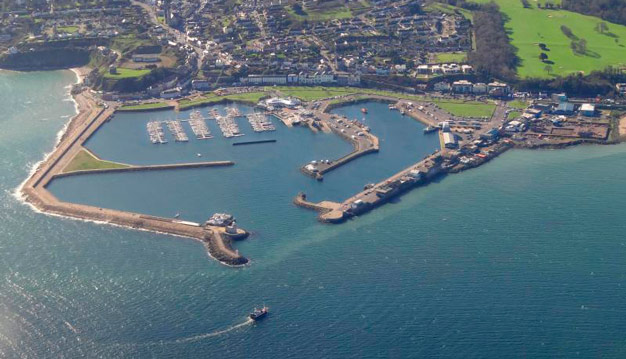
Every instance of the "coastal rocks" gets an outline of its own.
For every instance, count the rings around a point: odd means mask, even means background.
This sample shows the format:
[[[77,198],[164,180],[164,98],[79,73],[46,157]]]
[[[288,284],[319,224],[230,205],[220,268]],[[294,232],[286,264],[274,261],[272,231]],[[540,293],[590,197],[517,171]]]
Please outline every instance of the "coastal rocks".
[[[250,261],[248,259],[240,255],[238,251],[232,249],[232,240],[242,239],[248,236],[247,232],[235,235],[229,235],[225,233],[221,233],[216,230],[207,230],[204,241],[210,256],[226,265],[233,266],[241,266],[246,264]]]

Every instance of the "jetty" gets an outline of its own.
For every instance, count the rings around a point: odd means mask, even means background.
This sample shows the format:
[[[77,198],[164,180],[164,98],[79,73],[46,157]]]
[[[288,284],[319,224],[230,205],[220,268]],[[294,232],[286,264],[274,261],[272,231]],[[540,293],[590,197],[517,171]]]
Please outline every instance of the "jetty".
[[[70,122],[66,131],[52,153],[41,163],[26,181],[20,190],[25,201],[42,212],[67,217],[112,224],[127,228],[161,233],[198,240],[205,244],[210,256],[229,266],[238,266],[246,264],[248,260],[231,247],[231,241],[247,237],[249,233],[240,228],[196,223],[175,218],[167,218],[61,201],[48,191],[47,187],[55,178],[70,175],[70,173],[63,174],[63,170],[79,152],[84,150],[83,144],[114,114],[116,106],[99,102],[88,92],[82,92],[74,95],[80,111]],[[232,162],[224,161],[217,163],[198,163],[152,166],[142,166],[121,169],[122,171],[157,170],[189,167],[194,168],[221,165],[232,165]],[[89,173],[98,173],[91,171],[80,171],[80,174]],[[119,171],[120,169],[107,169],[106,171]]]
[[[205,121],[205,120],[200,112],[196,110],[192,112],[188,121],[191,128],[196,138],[200,140],[209,139],[213,138],[209,129]]]
[[[234,118],[227,116],[223,116],[219,115],[216,117],[216,121],[222,133],[225,138],[229,138],[242,136],[245,135],[241,133],[239,128],[234,119]]]
[[[275,131],[275,127],[265,114],[261,113],[252,113],[245,116],[255,132],[260,132]]]
[[[168,142],[165,138],[165,136],[161,122],[157,121],[151,121],[147,123],[147,130],[149,135],[150,141],[154,144],[164,144]]]
[[[170,120],[165,122],[169,130],[172,134],[173,135],[176,142],[188,142],[189,140],[187,135],[184,130],[180,121],[176,120]]]

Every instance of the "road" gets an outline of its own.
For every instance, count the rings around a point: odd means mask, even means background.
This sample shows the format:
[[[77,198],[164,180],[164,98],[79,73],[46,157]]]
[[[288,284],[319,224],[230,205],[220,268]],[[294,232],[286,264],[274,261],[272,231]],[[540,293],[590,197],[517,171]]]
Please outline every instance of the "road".
[[[196,53],[197,57],[197,69],[200,69],[202,67],[203,57],[203,49],[199,47],[188,39],[186,35],[178,30],[171,27],[163,21],[163,23],[159,21],[156,11],[154,7],[142,2],[134,0],[131,0],[131,4],[139,6],[142,8],[148,13],[150,20],[155,26],[159,26],[165,29],[171,37],[175,38],[177,43],[189,45]]]

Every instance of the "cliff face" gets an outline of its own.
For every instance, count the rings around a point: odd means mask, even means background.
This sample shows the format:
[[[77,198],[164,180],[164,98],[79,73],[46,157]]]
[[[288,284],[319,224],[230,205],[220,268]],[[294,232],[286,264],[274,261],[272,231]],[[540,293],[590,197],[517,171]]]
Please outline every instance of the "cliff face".
[[[7,54],[0,57],[0,68],[15,70],[43,70],[67,68],[84,66],[89,63],[90,57],[89,51],[85,49],[75,48],[47,48],[30,51],[22,52],[15,54]]]

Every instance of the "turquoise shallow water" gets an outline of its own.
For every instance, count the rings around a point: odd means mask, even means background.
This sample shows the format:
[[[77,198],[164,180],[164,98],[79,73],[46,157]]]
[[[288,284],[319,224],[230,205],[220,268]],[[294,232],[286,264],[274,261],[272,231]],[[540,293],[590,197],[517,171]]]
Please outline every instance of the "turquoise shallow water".
[[[65,198],[164,215],[177,211],[195,221],[218,209],[231,210],[254,235],[236,246],[254,261],[245,269],[229,269],[208,258],[198,242],[36,214],[11,195],[43,152],[51,150],[55,135],[74,110],[63,88],[74,80],[69,72],[19,74],[0,73],[0,101],[4,112],[0,119],[0,276],[0,356],[9,357],[312,357],[625,357],[626,265],[625,221],[626,145],[585,147],[554,151],[511,151],[486,165],[408,193],[398,201],[338,227],[318,224],[313,213],[290,206],[289,199],[302,188],[321,198],[344,197],[343,192],[361,187],[368,177],[344,184],[338,171],[320,184],[298,173],[297,165],[350,147],[328,135],[314,135],[301,128],[273,134],[279,140],[275,145],[251,146],[252,151],[274,151],[291,146],[270,163],[282,177],[250,172],[248,183],[240,177],[253,170],[244,159],[251,154],[239,153],[240,158],[222,158],[217,137],[202,158],[234,159],[238,164],[230,169],[165,172],[156,176],[97,176],[53,184],[52,191]],[[118,120],[131,127],[136,119],[117,118],[92,139],[88,146],[105,158],[140,163],[170,162],[184,156],[186,146],[170,143],[160,148],[133,149],[143,138],[120,141],[120,153],[106,152],[107,131],[114,131]],[[408,157],[375,165],[376,157],[363,157],[350,165],[349,171],[363,177],[371,173],[368,166],[392,171],[414,160]],[[273,312],[265,322],[235,328],[252,307],[266,302]],[[415,148],[417,159],[432,149],[426,144]],[[400,138],[389,148],[389,152],[408,144]],[[195,159],[196,148],[190,148],[187,153]],[[397,118],[405,126],[419,125]],[[367,121],[377,111],[371,106]]]

